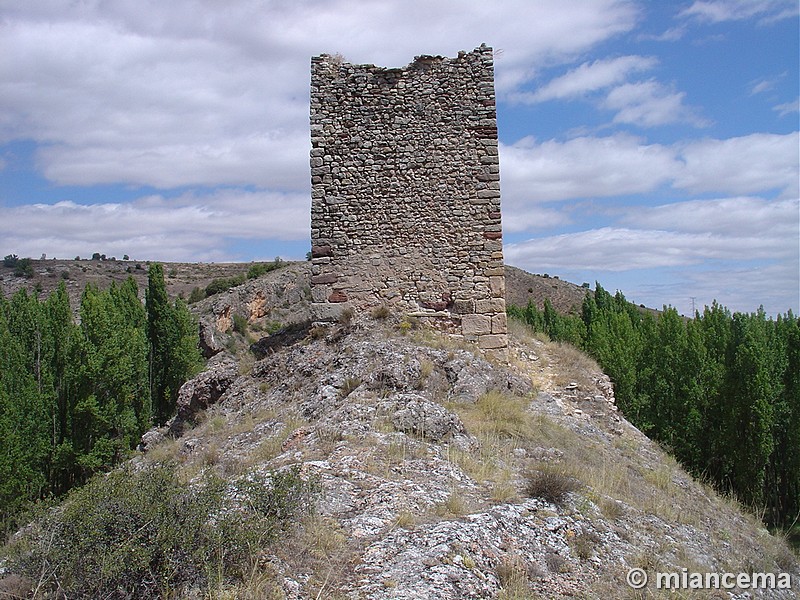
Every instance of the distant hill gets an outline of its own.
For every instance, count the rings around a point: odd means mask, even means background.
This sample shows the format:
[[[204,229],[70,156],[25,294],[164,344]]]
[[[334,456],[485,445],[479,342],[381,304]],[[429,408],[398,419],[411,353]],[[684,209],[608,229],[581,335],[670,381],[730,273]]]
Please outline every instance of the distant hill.
[[[506,303],[524,307],[532,300],[540,310],[544,307],[544,300],[549,299],[553,306],[558,312],[565,313],[580,312],[582,303],[587,292],[591,293],[589,289],[560,279],[556,276],[532,274],[516,267],[506,265],[505,269],[506,279]]]
[[[31,292],[39,285],[44,298],[56,289],[60,281],[64,280],[74,306],[78,303],[82,291],[88,281],[104,289],[113,281],[121,282],[131,275],[135,278],[143,295],[147,280],[148,261],[125,260],[80,260],[48,259],[32,261],[33,277],[28,279],[14,276],[14,268],[0,265],[0,288],[7,298],[23,286]],[[545,298],[549,299],[557,311],[567,313],[580,310],[587,288],[560,279],[556,276],[532,274],[516,267],[506,266],[506,302],[525,307],[531,299],[539,308],[543,308]],[[253,263],[199,263],[163,262],[169,295],[188,297],[195,286],[203,289],[216,278],[226,278],[245,273]]]

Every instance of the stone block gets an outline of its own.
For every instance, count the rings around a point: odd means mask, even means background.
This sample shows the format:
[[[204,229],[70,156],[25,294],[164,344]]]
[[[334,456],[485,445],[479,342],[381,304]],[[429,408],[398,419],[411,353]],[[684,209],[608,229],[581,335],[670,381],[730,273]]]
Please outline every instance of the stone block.
[[[506,313],[498,313],[491,317],[491,334],[507,334],[507,317]]]
[[[494,298],[505,298],[505,278],[498,276],[490,276],[489,279],[489,283],[491,295]]]
[[[466,336],[475,335],[482,336],[491,333],[491,317],[487,315],[472,314],[462,316],[462,333]]]
[[[337,321],[348,307],[346,303],[331,304],[329,303],[323,303],[319,304],[311,304],[312,321]]]
[[[502,298],[490,298],[492,299],[478,300],[476,302],[476,307],[475,312],[484,314],[489,313],[499,313],[505,311],[505,300]]]
[[[338,275],[329,273],[325,274],[315,275],[311,277],[311,281],[312,285],[325,284],[330,284],[334,283],[338,281]]]
[[[474,300],[464,299],[456,299],[453,304],[453,312],[457,314],[463,314],[461,315],[471,314],[476,312],[476,303]]]
[[[321,303],[327,302],[327,298],[330,293],[330,290],[328,286],[312,286],[311,289],[312,302]]]
[[[488,335],[483,335],[478,338],[478,346],[482,349],[491,349],[506,348],[508,344],[507,335],[503,334],[492,334]]]

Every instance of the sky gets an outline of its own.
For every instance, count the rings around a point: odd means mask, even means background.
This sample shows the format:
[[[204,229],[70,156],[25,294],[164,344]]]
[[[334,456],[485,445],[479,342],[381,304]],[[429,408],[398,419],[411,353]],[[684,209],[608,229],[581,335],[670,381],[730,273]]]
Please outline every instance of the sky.
[[[798,117],[800,37],[797,0],[295,0],[0,0],[0,253],[65,258],[99,253],[141,260],[221,262],[304,258],[310,247],[309,94],[311,56],[340,53],[350,62],[400,68],[422,54],[452,56],[485,43],[494,48],[506,263],[534,272],[622,291],[629,300],[657,308],[669,304],[685,315],[716,300],[734,311],[800,312],[800,142]]]

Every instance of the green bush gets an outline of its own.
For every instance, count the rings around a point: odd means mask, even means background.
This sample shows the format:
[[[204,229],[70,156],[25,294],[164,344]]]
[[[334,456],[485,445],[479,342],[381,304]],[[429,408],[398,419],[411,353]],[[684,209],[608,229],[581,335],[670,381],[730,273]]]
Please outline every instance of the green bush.
[[[14,275],[18,277],[32,278],[34,274],[32,262],[30,258],[25,258],[17,260],[15,266]]]
[[[233,287],[240,285],[245,282],[246,278],[245,274],[241,274],[239,275],[227,278],[216,278],[209,283],[205,290],[206,297],[208,297],[227,290]]]
[[[188,299],[188,303],[191,304],[198,302],[204,299],[206,296],[205,292],[199,287],[194,287],[192,290]]]
[[[233,315],[232,322],[233,320],[233,330],[242,335],[246,335],[248,327],[248,322],[247,318],[237,313]]]
[[[274,540],[280,531],[299,515],[311,512],[318,489],[318,483],[301,479],[297,468],[268,475],[252,474],[236,482],[227,482],[211,474],[189,484],[181,481],[173,464],[160,464],[146,468],[130,466],[94,479],[84,487],[72,492],[61,508],[48,513],[16,539],[9,552],[11,570],[40,582],[51,591],[70,598],[139,598],[170,597],[190,587],[213,588],[224,581],[241,580],[254,568],[259,550]]]
[[[276,257],[274,261],[270,263],[253,263],[248,270],[247,275],[247,279],[253,279],[283,266],[284,262],[280,257]]]
[[[19,260],[18,256],[14,254],[10,254],[5,256],[3,260],[3,264],[5,267],[14,268]]]

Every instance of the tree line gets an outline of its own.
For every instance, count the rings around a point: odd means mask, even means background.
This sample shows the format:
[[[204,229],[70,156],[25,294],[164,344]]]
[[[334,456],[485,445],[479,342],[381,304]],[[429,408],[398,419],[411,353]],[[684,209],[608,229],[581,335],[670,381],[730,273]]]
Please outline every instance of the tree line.
[[[183,300],[169,301],[162,266],[154,262],[149,269],[145,305],[140,301],[137,284],[133,278],[102,291],[90,283],[83,290],[76,320],[63,282],[46,300],[21,289],[9,299],[0,294],[0,528],[31,501],[61,494],[123,460],[150,426],[165,422],[174,412],[179,386],[200,367],[196,327]]]
[[[542,311],[530,303],[526,308],[511,306],[509,312],[550,337],[580,347],[595,358],[614,383],[617,405],[635,426],[668,449],[692,473],[711,482],[719,491],[732,493],[746,505],[763,512],[766,525],[789,528],[796,524],[800,513],[800,320],[790,312],[772,319],[762,309],[750,314],[732,312],[715,302],[691,319],[682,318],[673,307],[665,307],[658,317],[629,303],[619,291],[614,297],[598,284],[595,293],[586,295],[579,315],[560,315],[547,300]]]

